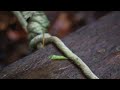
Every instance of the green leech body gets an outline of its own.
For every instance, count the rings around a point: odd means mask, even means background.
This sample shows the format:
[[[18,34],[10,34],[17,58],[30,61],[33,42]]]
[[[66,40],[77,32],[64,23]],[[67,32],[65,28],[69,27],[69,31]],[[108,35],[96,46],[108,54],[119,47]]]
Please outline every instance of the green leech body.
[[[50,55],[48,58],[52,60],[67,60],[68,58],[64,56],[56,55]]]

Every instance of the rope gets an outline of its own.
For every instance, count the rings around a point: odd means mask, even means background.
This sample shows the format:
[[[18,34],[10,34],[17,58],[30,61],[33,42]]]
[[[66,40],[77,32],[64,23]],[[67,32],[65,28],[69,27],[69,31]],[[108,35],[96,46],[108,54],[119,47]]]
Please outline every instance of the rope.
[[[64,54],[78,66],[83,72],[87,78],[92,79],[99,79],[90,69],[83,61],[68,48],[60,39],[54,36],[52,36],[48,33],[47,32],[47,27],[49,26],[49,22],[45,14],[41,11],[25,11],[21,12],[17,11],[13,11],[13,12],[16,16],[16,18],[17,16],[19,21],[20,19],[21,17],[23,21],[20,21],[21,25],[25,26],[25,28],[27,28],[29,36],[30,42],[30,46],[31,48],[35,48],[37,45],[39,49],[39,44],[40,46],[42,41],[44,44],[49,43],[54,43]],[[28,20],[29,19],[28,23],[26,25],[25,20]],[[17,12],[18,14],[18,15],[16,14]]]
[[[44,37],[44,33],[46,33],[48,29],[49,25],[49,22],[45,14],[41,11],[23,11],[22,14],[23,16],[27,21],[30,17],[29,23],[28,21],[27,29],[29,33],[29,38],[31,42],[31,38],[32,39],[38,35],[41,35],[42,33],[43,37],[42,43],[38,44],[42,47],[44,47],[44,41],[45,43]],[[31,48],[31,45],[30,46]]]

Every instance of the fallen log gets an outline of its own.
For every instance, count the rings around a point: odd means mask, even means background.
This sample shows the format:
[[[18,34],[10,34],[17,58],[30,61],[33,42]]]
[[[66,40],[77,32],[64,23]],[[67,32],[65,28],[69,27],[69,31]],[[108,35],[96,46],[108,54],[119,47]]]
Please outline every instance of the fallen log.
[[[65,43],[66,47],[67,46],[85,62],[90,68],[99,78],[106,79],[120,78],[119,59],[119,51],[120,39],[119,41],[120,35],[120,29],[119,31],[120,25],[120,12],[118,11],[114,11],[116,12],[111,12],[111,13],[103,17],[97,21],[80,29],[66,37],[61,40]],[[51,44],[42,49],[38,50],[30,55],[23,58],[11,64],[3,69],[0,73],[0,79],[43,79],[41,78],[48,79],[85,79],[86,77],[82,73],[70,60],[56,61],[49,60],[48,57],[53,54],[62,54],[55,46]]]

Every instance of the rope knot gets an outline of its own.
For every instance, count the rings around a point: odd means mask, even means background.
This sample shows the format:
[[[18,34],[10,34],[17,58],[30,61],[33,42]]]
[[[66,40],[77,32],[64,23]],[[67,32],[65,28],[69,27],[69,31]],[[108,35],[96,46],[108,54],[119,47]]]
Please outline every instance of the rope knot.
[[[49,22],[49,21],[44,13],[45,12],[39,11],[22,11],[22,14],[26,21],[29,19],[27,27],[29,37],[28,35],[28,37],[30,41],[39,35],[43,35],[45,32],[46,34],[50,23]]]

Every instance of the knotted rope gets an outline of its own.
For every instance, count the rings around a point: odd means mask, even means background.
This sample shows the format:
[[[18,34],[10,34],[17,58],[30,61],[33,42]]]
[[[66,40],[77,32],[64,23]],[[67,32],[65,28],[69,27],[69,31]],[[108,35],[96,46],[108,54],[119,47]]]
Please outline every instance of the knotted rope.
[[[49,22],[45,14],[41,11],[21,11],[23,12],[17,11],[12,11],[16,17],[17,17],[24,29],[26,29],[28,33],[30,42],[30,46],[31,48],[35,48],[37,44],[37,46],[39,49],[42,43],[44,44],[45,42],[45,44],[48,43],[54,43],[67,57],[68,58],[74,62],[83,72],[87,78],[92,79],[99,79],[90,69],[80,58],[76,55],[66,46],[65,45],[58,37],[54,36],[52,36],[48,33],[47,32],[47,27],[49,26]],[[27,21],[28,19],[28,23]]]

